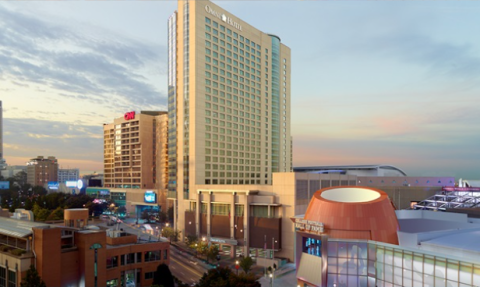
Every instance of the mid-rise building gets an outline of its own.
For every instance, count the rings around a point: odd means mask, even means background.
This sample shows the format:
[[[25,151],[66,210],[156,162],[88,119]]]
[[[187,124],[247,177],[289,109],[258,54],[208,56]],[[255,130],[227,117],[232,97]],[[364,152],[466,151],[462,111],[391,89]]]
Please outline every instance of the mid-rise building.
[[[33,186],[43,186],[51,182],[58,182],[58,161],[54,156],[50,156],[46,158],[42,156],[38,156],[37,158],[34,158],[27,162],[27,182]]]
[[[59,169],[58,172],[58,182],[60,183],[64,183],[68,181],[78,181],[80,174],[79,169]]]
[[[115,197],[118,204],[126,206],[128,213],[132,216],[138,216],[145,209],[161,210],[167,211],[166,198],[168,170],[167,122],[168,118],[167,112],[155,111],[143,111],[139,113],[131,112],[126,112],[123,117],[115,119],[113,123],[104,125],[104,165],[103,188],[86,190],[92,196],[100,196],[99,191],[103,192],[102,196]]]
[[[141,237],[123,230],[108,229],[104,230],[96,226],[88,225],[89,219],[88,209],[65,209],[64,225],[52,225],[38,222],[0,217],[0,237],[2,241],[0,252],[0,286],[7,286],[12,287],[21,286],[22,281],[31,265],[34,264],[40,276],[48,286],[150,286],[153,280],[153,276],[159,264],[169,264],[170,259],[169,242],[153,237],[143,241]],[[18,212],[17,218],[27,219],[29,211]]]
[[[115,119],[113,123],[104,125],[104,187],[123,188],[144,188],[149,189],[166,187],[167,165],[167,112],[151,112],[143,111],[139,113],[132,112],[128,112],[122,117]]]
[[[175,204],[175,224],[179,230],[192,222],[185,219],[185,213],[192,209],[192,204],[198,202],[197,213],[201,210],[200,204],[210,210],[213,197],[208,190],[231,195],[232,199],[227,201],[233,214],[235,204],[244,204],[242,199],[237,200],[236,193],[248,196],[251,190],[265,189],[271,191],[273,172],[291,172],[292,166],[290,115],[290,74],[291,66],[290,49],[281,42],[280,37],[262,32],[234,15],[209,1],[178,1],[178,10],[168,20],[168,62],[169,164],[168,199]],[[209,233],[209,229],[200,229],[198,217],[196,233]],[[234,223],[230,222],[228,237],[232,237]],[[248,234],[240,236],[248,247]],[[244,221],[248,218],[249,212],[246,206]]]

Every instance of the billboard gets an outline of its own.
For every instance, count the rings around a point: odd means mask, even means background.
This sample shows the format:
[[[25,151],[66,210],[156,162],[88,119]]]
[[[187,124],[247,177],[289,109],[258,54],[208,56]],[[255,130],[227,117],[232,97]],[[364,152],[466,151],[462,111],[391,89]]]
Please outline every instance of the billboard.
[[[48,182],[48,189],[53,190],[58,190],[59,186],[59,183],[58,182],[50,181],[52,182]]]
[[[66,181],[65,183],[67,187],[77,187],[77,181]]]
[[[0,189],[9,189],[9,181],[0,181]]]
[[[146,191],[144,195],[144,202],[147,203],[155,203],[157,202],[156,193],[153,191]]]

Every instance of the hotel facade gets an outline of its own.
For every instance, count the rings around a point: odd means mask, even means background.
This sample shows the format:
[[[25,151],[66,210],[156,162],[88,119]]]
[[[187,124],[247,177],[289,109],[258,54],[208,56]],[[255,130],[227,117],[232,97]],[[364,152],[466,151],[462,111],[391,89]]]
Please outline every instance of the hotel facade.
[[[110,197],[110,191],[112,200],[120,205],[126,205],[129,213],[137,216],[144,209],[155,209],[159,206],[166,211],[166,194],[168,170],[167,149],[167,112],[155,111],[142,111],[138,113],[131,111],[118,118],[112,123],[104,125],[104,188],[87,190],[88,193],[100,198],[104,196]],[[144,200],[145,195],[155,193],[154,200]],[[128,199],[127,193],[131,194]]]
[[[185,216],[186,212],[196,213],[195,232],[200,235],[202,229],[210,237],[209,231],[203,229],[199,214],[203,207],[205,213],[216,208],[217,203],[222,205],[218,212],[227,215],[229,211],[233,214],[235,204],[243,206],[249,195],[255,194],[249,190],[268,189],[271,196],[272,174],[276,172],[291,172],[292,160],[290,126],[290,49],[281,43],[280,37],[262,32],[216,5],[208,1],[178,1],[178,10],[168,19],[169,71],[168,115],[169,119],[169,163],[168,198],[174,204],[176,228],[184,231],[187,223]],[[225,237],[234,239],[233,222]],[[247,223],[249,206],[247,202],[245,221]],[[211,225],[207,216],[203,225]],[[239,193],[247,196],[242,199],[238,198]],[[227,196],[228,200],[214,201]],[[249,235],[242,235],[242,240],[247,239]]]

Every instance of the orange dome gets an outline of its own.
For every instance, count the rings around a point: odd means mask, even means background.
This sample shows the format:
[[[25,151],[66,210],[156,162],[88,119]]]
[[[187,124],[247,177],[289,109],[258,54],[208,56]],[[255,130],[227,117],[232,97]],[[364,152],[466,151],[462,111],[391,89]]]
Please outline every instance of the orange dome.
[[[393,205],[385,192],[374,188],[355,186],[342,186],[322,189],[316,192],[312,198],[307,209],[304,219],[320,222],[324,223],[324,231],[330,238],[351,239],[365,239],[394,244],[398,244],[397,230],[399,226]]]

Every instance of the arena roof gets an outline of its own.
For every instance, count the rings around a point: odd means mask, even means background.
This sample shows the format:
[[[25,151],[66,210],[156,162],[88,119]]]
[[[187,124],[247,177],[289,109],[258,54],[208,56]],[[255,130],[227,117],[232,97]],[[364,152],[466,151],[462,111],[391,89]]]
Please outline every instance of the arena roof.
[[[374,165],[347,165],[325,166],[321,166],[299,167],[295,167],[293,168],[294,172],[309,172],[334,171],[339,172],[337,171],[352,170],[369,170],[384,169],[395,170],[401,173],[405,176],[408,176],[405,172],[398,168],[391,165],[378,164]]]

